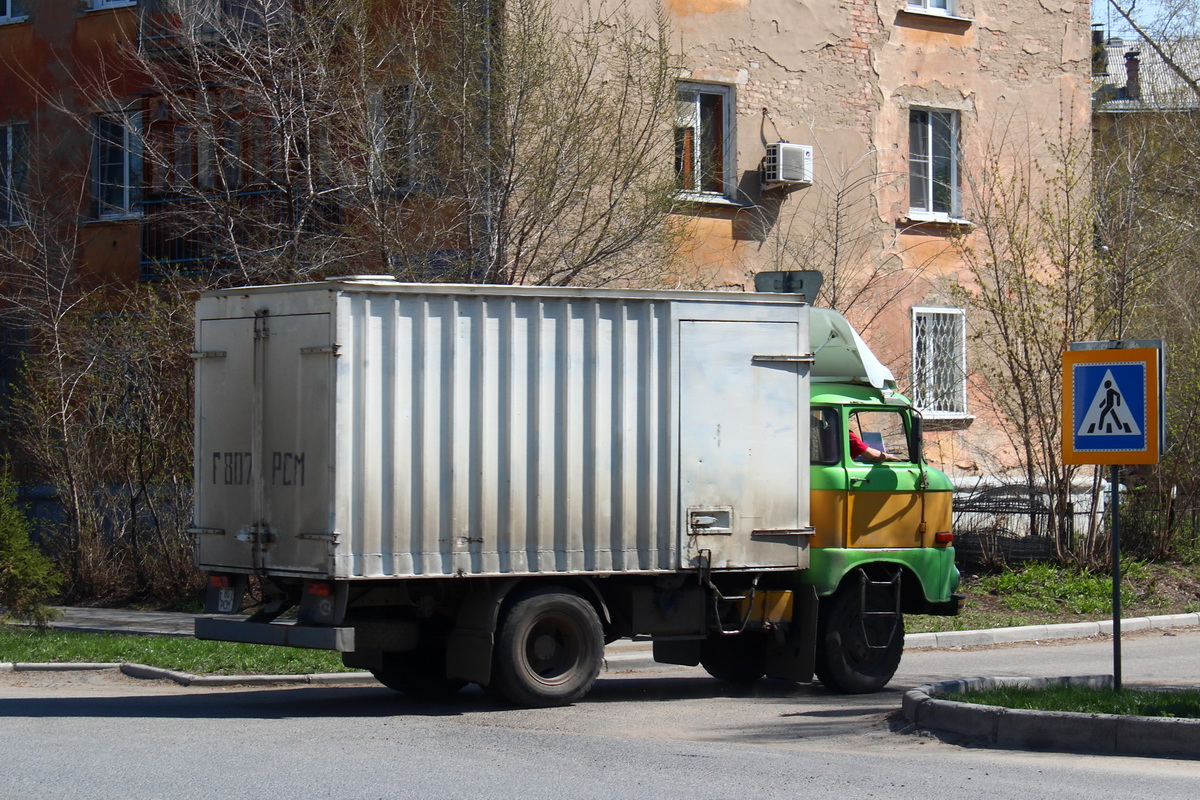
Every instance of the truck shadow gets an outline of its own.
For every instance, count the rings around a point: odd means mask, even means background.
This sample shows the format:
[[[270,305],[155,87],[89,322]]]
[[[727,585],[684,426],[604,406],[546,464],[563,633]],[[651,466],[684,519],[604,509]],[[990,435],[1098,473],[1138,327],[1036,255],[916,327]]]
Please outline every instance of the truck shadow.
[[[209,690],[180,689],[178,694],[139,694],[136,684],[119,689],[128,693],[120,696],[26,697],[0,699],[0,718],[102,718],[249,719],[423,717],[449,717],[480,714],[562,714],[590,704],[632,703],[723,698],[825,704],[833,695],[818,684],[802,684],[765,680],[747,687],[732,686],[706,677],[624,677],[615,679],[600,678],[587,698],[575,706],[547,709],[520,709],[491,698],[475,685],[447,698],[410,697],[383,687],[367,686],[293,687]],[[847,714],[862,714],[864,709],[847,710]]]

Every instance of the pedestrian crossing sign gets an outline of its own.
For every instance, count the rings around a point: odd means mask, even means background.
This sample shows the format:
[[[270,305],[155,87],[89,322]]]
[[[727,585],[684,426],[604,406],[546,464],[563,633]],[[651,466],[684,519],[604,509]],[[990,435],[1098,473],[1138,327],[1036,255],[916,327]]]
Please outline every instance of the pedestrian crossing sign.
[[[1162,416],[1160,347],[1112,347],[1121,343],[1105,342],[1101,343],[1079,343],[1063,355],[1063,462],[1069,464],[1145,464],[1158,462],[1161,449],[1161,422]],[[1159,344],[1155,341],[1135,344]]]

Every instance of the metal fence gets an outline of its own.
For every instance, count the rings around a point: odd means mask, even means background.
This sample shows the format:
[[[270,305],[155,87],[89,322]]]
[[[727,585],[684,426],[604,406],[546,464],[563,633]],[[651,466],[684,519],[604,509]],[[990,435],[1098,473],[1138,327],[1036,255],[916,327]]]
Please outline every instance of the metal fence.
[[[972,492],[957,493],[954,502],[954,525],[956,554],[961,564],[984,565],[1053,559],[1062,554],[1076,552],[1087,545],[1089,536],[1108,540],[1111,518],[1106,507],[1107,492],[1100,493],[1094,506],[1091,493],[1079,493],[1061,510],[1054,511],[1047,495],[1022,485],[1008,485]],[[1125,492],[1121,498],[1121,527],[1122,553],[1129,557],[1153,560],[1200,553],[1200,507],[1175,503],[1169,498]]]
[[[1058,552],[1058,543],[1070,550],[1076,538],[1086,536],[1094,513],[1089,496],[1085,496],[1057,511],[1053,509],[1048,496],[1025,485],[1015,484],[988,488],[977,492],[956,494],[954,502],[954,524],[956,553],[961,563],[982,565],[1053,559]]]

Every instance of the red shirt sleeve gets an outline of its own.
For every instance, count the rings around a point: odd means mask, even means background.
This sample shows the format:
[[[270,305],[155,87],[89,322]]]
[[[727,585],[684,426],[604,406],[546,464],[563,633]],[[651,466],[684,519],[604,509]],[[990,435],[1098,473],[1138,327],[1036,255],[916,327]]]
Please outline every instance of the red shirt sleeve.
[[[866,451],[868,447],[854,431],[849,431],[849,446],[851,458],[856,459]]]

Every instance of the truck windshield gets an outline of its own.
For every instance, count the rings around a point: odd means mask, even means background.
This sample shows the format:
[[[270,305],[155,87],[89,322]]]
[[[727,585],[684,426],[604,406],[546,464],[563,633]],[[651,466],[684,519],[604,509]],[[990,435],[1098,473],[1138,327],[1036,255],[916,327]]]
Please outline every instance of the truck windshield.
[[[857,434],[868,446],[898,457],[901,461],[912,462],[905,418],[899,411],[887,410],[863,410],[850,413],[850,430]]]

